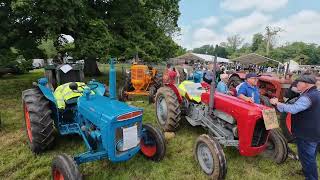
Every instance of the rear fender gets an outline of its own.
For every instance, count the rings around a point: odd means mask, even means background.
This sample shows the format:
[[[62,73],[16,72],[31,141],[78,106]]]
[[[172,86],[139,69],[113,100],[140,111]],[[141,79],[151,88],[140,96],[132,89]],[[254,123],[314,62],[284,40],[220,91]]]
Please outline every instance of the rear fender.
[[[173,84],[165,84],[166,87],[168,87],[173,90],[176,95],[178,99],[179,104],[183,103],[182,102],[182,98],[177,87]]]
[[[48,85],[48,79],[46,78],[40,78],[38,81],[38,86],[41,91],[46,98],[53,103],[56,104],[56,100],[53,93],[54,93]]]

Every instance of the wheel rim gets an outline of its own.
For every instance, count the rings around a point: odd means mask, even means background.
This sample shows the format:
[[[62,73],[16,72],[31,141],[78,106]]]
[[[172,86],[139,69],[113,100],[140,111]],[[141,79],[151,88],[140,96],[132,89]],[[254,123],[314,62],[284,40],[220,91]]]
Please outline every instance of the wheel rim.
[[[203,171],[207,174],[212,174],[212,173],[214,170],[214,160],[209,148],[205,143],[200,143],[197,148],[197,158],[200,165]]]
[[[30,115],[26,104],[24,104],[24,110],[25,120],[26,126],[28,137],[30,141],[31,143],[32,141],[32,133],[31,128]]]
[[[140,144],[141,151],[144,155],[148,157],[152,157],[156,154],[157,148],[156,149],[156,144],[146,144],[145,145],[144,140],[142,137]]]
[[[55,169],[53,175],[54,173],[53,178],[55,180],[64,180],[64,178],[62,174],[59,170]]]
[[[161,95],[158,100],[157,103],[157,116],[160,124],[163,125],[166,123],[167,117],[167,105],[165,99],[163,95]]]

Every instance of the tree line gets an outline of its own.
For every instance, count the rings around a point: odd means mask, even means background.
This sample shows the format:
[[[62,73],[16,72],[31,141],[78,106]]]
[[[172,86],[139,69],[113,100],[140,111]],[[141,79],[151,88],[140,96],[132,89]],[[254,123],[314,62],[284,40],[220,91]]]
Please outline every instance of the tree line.
[[[244,39],[239,35],[235,35],[227,38],[227,42],[221,42],[216,50],[214,45],[205,45],[198,48],[194,48],[191,52],[203,54],[215,55],[215,52],[220,57],[232,59],[247,54],[252,53],[256,53],[272,59],[277,60],[283,63],[288,61],[293,60],[303,65],[320,65],[320,47],[318,44],[310,43],[299,42],[287,43],[281,46],[276,46],[276,39],[272,38],[270,41],[269,52],[268,51],[268,41],[267,37],[261,33],[258,33],[253,35],[251,43],[243,43]],[[266,65],[270,65],[270,63]]]

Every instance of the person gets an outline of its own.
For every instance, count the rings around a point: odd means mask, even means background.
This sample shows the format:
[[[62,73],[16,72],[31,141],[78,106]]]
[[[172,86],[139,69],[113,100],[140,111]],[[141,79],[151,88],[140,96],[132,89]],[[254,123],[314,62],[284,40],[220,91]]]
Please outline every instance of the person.
[[[292,132],[296,139],[297,146],[299,158],[300,162],[302,166],[302,170],[304,175],[307,180],[318,180],[317,163],[316,159],[317,151],[317,147],[320,143],[320,123],[319,119],[320,115],[320,93],[315,85],[317,81],[314,75],[302,75],[297,80],[297,88],[301,93],[297,100],[294,104],[288,104],[280,103],[277,98],[270,99],[270,103],[276,106],[277,109],[281,112],[286,112],[292,114]]]
[[[289,88],[285,90],[284,95],[285,98],[289,98],[287,99],[290,100],[299,96],[300,96],[300,94],[297,88],[297,83],[299,83],[295,80],[296,81],[293,81]]]
[[[318,76],[317,79],[316,86],[319,91],[320,91],[320,76]]]
[[[213,64],[209,64],[208,66],[208,70],[206,71],[205,72],[203,77],[203,81],[204,81],[209,84],[211,84],[212,80],[214,79],[213,70],[214,67]]]
[[[217,91],[225,94],[230,94],[230,92],[227,86],[228,78],[228,74],[221,74],[220,77],[221,81],[217,84]]]
[[[245,101],[253,103],[260,104],[260,95],[259,90],[257,86],[258,78],[257,80],[257,75],[254,73],[247,73],[245,77],[245,81],[239,88],[237,92],[237,96],[241,99],[245,100]]]
[[[166,84],[175,84],[176,79],[177,75],[177,72],[173,70],[172,66],[171,64],[167,64],[167,68],[164,73],[163,78],[163,83]]]

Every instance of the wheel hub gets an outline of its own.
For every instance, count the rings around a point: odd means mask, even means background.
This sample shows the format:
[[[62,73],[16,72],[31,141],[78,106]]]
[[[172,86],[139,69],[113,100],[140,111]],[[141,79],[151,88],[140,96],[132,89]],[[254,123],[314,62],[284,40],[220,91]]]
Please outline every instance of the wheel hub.
[[[214,160],[212,155],[208,146],[203,143],[202,143],[198,145],[197,152],[197,157],[200,165],[203,170],[206,174],[212,174],[212,173],[214,170]]]
[[[59,170],[55,169],[53,175],[53,179],[56,180],[64,180],[64,178],[62,174]]]
[[[161,125],[164,125],[167,119],[167,113],[168,113],[167,109],[167,105],[164,97],[162,96],[161,95],[157,102],[157,113],[158,119]]]
[[[31,143],[32,141],[32,135],[31,126],[30,115],[26,104],[24,104],[24,110],[25,120],[26,126],[28,137],[30,141]]]

